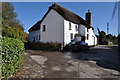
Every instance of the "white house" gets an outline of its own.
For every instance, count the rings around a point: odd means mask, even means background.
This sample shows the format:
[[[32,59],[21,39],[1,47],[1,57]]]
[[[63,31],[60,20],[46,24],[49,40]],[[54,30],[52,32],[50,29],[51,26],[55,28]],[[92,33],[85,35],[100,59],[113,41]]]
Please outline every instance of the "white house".
[[[29,32],[29,41],[32,42],[56,42],[61,44],[65,46],[66,45],[72,41],[70,40],[73,40],[75,36],[75,34],[79,34],[83,36],[84,38],[85,36],[85,40],[88,44],[89,45],[96,45],[97,43],[97,39],[93,30],[93,27],[91,25],[92,18],[90,17],[92,16],[89,10],[87,14],[86,12],[86,20],[82,19],[81,17],[70,11],[55,3],[51,6],[50,6],[48,11],[47,12],[40,21],[39,21],[28,30]]]

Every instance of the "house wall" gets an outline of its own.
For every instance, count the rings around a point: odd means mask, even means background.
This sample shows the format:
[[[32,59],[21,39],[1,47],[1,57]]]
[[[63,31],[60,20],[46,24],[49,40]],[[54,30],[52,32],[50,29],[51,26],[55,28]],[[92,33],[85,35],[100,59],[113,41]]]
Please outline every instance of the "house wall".
[[[40,32],[41,36],[41,42],[52,42],[63,43],[63,25],[64,27],[63,22],[64,20],[62,16],[58,14],[55,10],[52,9],[45,18],[42,22],[41,24],[41,28]],[[46,27],[46,31],[44,33],[43,30],[43,25],[47,26]]]
[[[75,26],[77,25],[78,27],[78,25],[71,22],[66,20],[64,20],[64,45],[65,45],[71,42],[71,32],[73,35],[73,40],[76,33],[78,33],[78,29],[76,32],[76,27]],[[71,23],[71,30],[69,30],[69,23]]]
[[[85,40],[88,44],[89,45],[96,45],[97,43],[97,39],[91,27],[89,30],[89,32],[87,32],[87,28],[83,25],[78,25],[76,24],[66,20],[54,10],[52,9],[45,18],[42,22],[40,26],[41,26],[40,29],[41,30],[31,31],[29,34],[29,41],[32,42],[34,41],[34,36],[35,38],[35,42],[55,42],[60,43],[65,45],[71,42],[72,38],[71,40],[71,34],[73,34],[73,40],[75,36],[75,34],[79,33],[81,35],[86,37],[86,40]],[[44,33],[43,31],[43,25],[47,26],[46,27],[46,29]],[[87,41],[87,34],[89,34],[89,38]],[[69,29],[70,27],[69,23],[70,25],[71,23],[71,29]],[[77,29],[79,30],[76,30],[76,25],[77,25]],[[40,36],[40,40],[39,38]]]
[[[87,28],[83,25],[80,24],[78,29],[78,33],[83,36],[85,36],[85,42],[89,44],[87,45],[93,46],[91,45],[96,45],[97,43],[97,38],[94,33],[92,29],[93,28],[88,29],[88,30],[87,32]],[[87,33],[89,35],[87,40]]]
[[[78,28],[78,33],[83,36],[85,36],[85,33],[87,28],[83,25],[80,24]]]
[[[34,41],[34,36],[35,38],[35,42],[39,42],[40,40],[39,41],[40,30],[35,30],[37,31],[33,31],[29,32],[29,41],[32,42]]]
[[[87,44],[88,42],[88,45],[92,46],[93,45],[97,45],[97,38],[94,33],[91,27],[87,33],[87,27],[85,31],[86,33],[85,34],[86,38],[85,42],[86,41]],[[89,34],[88,41],[87,38],[87,34]]]

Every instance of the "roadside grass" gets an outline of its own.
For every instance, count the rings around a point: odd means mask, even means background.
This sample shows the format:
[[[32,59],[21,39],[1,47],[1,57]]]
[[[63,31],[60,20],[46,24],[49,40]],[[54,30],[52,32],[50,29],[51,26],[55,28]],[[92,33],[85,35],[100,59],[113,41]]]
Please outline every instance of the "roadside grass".
[[[114,44],[112,45],[96,45],[99,46],[118,46],[118,44]]]

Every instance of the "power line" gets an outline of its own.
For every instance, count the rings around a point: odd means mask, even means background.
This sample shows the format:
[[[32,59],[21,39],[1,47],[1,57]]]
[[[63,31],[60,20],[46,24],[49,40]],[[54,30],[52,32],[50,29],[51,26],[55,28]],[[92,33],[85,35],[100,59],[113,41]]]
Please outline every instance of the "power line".
[[[115,14],[116,14],[118,2],[117,3],[118,0],[115,2],[114,8],[112,14],[111,21],[113,21]]]

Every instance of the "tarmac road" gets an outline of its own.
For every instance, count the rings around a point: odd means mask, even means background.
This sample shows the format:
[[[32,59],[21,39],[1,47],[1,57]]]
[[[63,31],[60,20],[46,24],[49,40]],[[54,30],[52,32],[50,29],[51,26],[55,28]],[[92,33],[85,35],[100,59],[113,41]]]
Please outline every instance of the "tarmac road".
[[[120,57],[118,56],[118,52],[116,47],[114,46],[98,46],[94,47],[89,49],[90,50],[75,53],[70,51],[68,52],[53,52],[34,50],[26,50],[27,54],[28,52],[31,59],[38,63],[38,67],[40,65],[42,69],[42,77],[47,78],[120,78],[120,66],[119,61]]]

